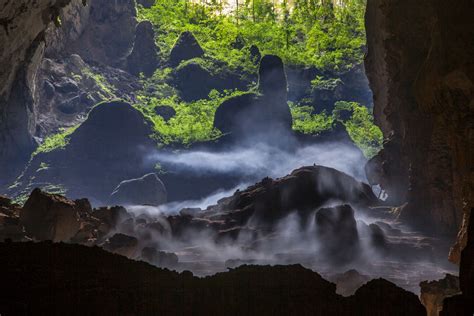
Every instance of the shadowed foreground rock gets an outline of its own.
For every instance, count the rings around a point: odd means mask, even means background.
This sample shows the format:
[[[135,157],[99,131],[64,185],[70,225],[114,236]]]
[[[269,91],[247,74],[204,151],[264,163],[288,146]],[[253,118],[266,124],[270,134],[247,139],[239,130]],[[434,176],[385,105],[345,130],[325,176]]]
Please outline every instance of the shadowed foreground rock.
[[[47,314],[52,315],[81,315],[85,314],[136,315],[162,314],[167,315],[290,315],[424,315],[425,311],[415,295],[399,288],[387,281],[381,279],[371,281],[358,290],[354,296],[343,298],[335,293],[335,285],[323,279],[317,274],[298,265],[288,266],[245,266],[206,278],[196,278],[189,272],[180,273],[155,268],[146,263],[134,261],[91,247],[43,242],[39,243],[0,243],[0,259],[3,264],[0,274],[0,290],[4,293],[0,298],[0,313],[7,315]]]

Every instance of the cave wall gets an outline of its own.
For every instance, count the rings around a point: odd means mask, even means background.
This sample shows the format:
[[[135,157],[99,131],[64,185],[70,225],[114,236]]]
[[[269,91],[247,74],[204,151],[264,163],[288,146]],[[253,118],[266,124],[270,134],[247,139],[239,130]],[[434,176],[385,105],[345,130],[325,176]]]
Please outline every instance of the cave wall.
[[[473,59],[474,53],[474,1],[462,0],[453,3],[437,0],[402,0],[368,0],[366,19],[368,50],[366,61],[366,70],[374,96],[374,113],[376,121],[383,131],[386,141],[383,151],[368,164],[369,168],[376,171],[377,180],[392,197],[392,202],[402,205],[399,209],[400,217],[426,230],[440,233],[455,234],[460,226],[466,228],[470,210],[473,205],[473,149],[474,65]],[[452,260],[457,260],[458,249],[453,253]]]
[[[1,0],[0,6],[0,44],[0,83],[0,186],[9,180],[28,159],[37,144],[33,138],[35,126],[35,110],[36,76],[46,49],[46,35],[52,24],[58,25],[60,12],[72,2],[77,6],[79,2],[82,7],[87,1],[79,0]]]

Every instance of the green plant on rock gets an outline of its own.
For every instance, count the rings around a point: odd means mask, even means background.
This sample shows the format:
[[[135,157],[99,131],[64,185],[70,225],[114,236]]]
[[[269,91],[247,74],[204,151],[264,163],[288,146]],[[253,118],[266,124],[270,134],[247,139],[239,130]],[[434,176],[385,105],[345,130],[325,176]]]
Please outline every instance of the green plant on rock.
[[[50,152],[54,150],[61,149],[65,148],[69,141],[70,136],[76,129],[80,125],[64,129],[60,132],[49,136],[45,138],[32,155],[34,156],[40,153]]]

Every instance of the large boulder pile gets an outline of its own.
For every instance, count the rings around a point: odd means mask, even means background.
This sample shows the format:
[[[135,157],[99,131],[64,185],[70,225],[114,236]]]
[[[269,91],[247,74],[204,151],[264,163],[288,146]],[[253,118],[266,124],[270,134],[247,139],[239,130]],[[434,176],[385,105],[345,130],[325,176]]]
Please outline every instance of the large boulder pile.
[[[138,76],[141,72],[146,76],[151,76],[158,66],[159,61],[158,58],[158,52],[159,50],[155,43],[155,35],[152,24],[148,21],[142,21],[137,25],[135,39],[133,49],[131,53],[127,58],[128,71],[132,74]]]
[[[181,33],[170,53],[169,63],[171,67],[175,67],[179,65],[183,61],[203,56],[204,52],[196,38],[194,37],[193,33],[189,31],[184,31],[186,32]]]
[[[222,132],[240,136],[272,135],[276,135],[280,132],[290,132],[292,125],[292,117],[287,102],[287,82],[283,62],[279,57],[272,55],[266,55],[261,59],[259,69],[259,80],[258,89],[261,94],[250,93],[231,98],[223,102],[219,107],[216,112],[214,120],[214,126]]]
[[[369,186],[354,179],[348,175],[331,168],[319,166],[311,166],[297,169],[287,176],[275,180],[267,178],[256,184],[251,186],[244,190],[235,192],[233,196],[219,200],[217,205],[209,207],[204,213],[203,217],[214,220],[223,220],[229,227],[246,224],[250,217],[261,220],[265,224],[271,224],[295,210],[306,216],[329,201],[338,201],[355,205],[364,206],[377,205],[378,201]]]

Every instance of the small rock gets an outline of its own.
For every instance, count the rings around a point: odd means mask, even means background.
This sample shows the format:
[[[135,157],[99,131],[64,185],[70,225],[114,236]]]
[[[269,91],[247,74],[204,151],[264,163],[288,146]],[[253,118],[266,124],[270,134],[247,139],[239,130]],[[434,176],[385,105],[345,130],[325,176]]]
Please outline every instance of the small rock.
[[[166,122],[176,115],[176,112],[173,107],[164,105],[162,106],[158,106],[154,108],[155,113],[163,118]]]

